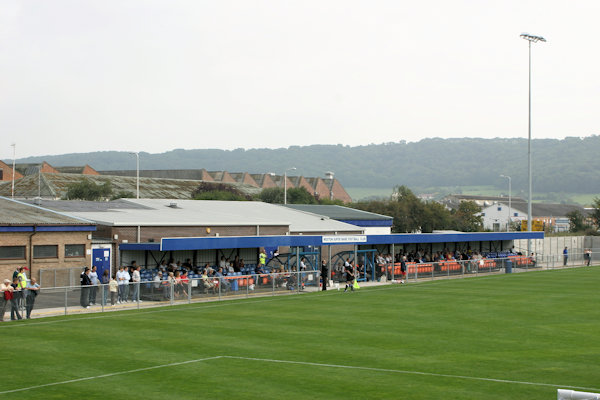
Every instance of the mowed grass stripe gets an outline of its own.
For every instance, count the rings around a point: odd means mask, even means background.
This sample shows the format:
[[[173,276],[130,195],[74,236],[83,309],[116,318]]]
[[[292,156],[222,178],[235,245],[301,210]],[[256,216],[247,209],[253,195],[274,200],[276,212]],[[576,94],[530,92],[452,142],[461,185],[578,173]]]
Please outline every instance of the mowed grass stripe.
[[[233,302],[224,306],[200,304],[170,308],[170,312],[123,312],[129,317],[90,319],[70,317],[78,323],[60,323],[32,326],[27,329],[0,329],[2,354],[10,354],[16,341],[20,348],[31,349],[27,354],[28,363],[12,363],[4,372],[3,389],[8,390],[202,358],[225,355],[408,371],[531,382],[556,382],[575,387],[596,387],[600,371],[595,361],[600,353],[597,336],[599,330],[596,289],[599,275],[597,269],[578,269],[459,280],[450,280],[363,290],[353,293],[329,293]],[[139,398],[141,388],[151,387],[166,395],[169,381],[178,382],[175,398],[192,398],[199,379],[211,383],[206,393],[219,398],[236,398],[242,389],[248,397],[278,398],[283,390],[292,393],[291,398],[316,397],[324,384],[331,383],[323,393],[334,399],[346,391],[337,385],[361,380],[356,396],[374,398],[371,392],[377,391],[383,398],[424,386],[423,399],[446,392],[445,398],[490,398],[506,398],[507,385],[480,382],[468,385],[449,378],[404,377],[382,378],[374,372],[338,371],[324,370],[315,366],[263,366],[258,370],[247,363],[233,364],[220,359],[211,361],[209,371],[194,365],[147,372],[105,378],[112,391]],[[102,391],[82,382],[49,389],[27,393],[29,398],[53,398],[101,395]],[[511,398],[530,398],[551,393],[550,389],[530,388],[524,391],[529,397],[511,394]],[[302,396],[295,388],[296,380],[303,382]]]

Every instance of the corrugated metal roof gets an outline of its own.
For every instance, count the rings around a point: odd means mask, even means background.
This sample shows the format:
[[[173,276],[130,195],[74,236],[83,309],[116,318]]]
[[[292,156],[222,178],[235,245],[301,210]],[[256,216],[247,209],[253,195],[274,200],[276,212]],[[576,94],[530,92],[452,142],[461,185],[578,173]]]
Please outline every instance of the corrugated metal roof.
[[[585,215],[587,214],[586,210],[581,206],[577,205],[542,203],[532,203],[532,217],[566,217],[567,214],[573,211],[578,211]],[[528,208],[528,204],[526,200],[517,201],[511,200],[511,208],[519,211],[527,215]],[[501,203],[508,207],[508,199],[503,199]],[[488,207],[494,207],[498,205],[496,204]]]
[[[319,205],[297,204],[287,204],[286,207],[311,213],[326,216],[332,219],[339,220],[393,220],[393,217],[383,215],[350,208],[337,205]]]
[[[120,204],[104,203],[110,206],[99,210],[67,210],[71,214],[95,221],[102,224],[120,226],[197,226],[289,226],[290,232],[362,232],[361,228],[355,226],[316,215],[262,202],[253,202],[185,200],[168,198],[170,199],[122,199]],[[123,203],[129,203],[137,207],[123,207]],[[61,207],[64,211],[67,207]],[[170,206],[175,203],[174,207]]]
[[[66,195],[69,185],[80,182],[84,178],[100,185],[107,181],[111,183],[114,193],[123,192],[136,192],[136,177],[100,175],[67,174],[59,173],[42,173],[40,182],[37,175],[27,176],[15,181],[15,197],[33,197],[38,196],[38,190],[41,197],[61,198]],[[201,182],[197,180],[154,178],[146,178],[140,177],[140,197],[147,198],[169,198],[190,199],[192,193]],[[253,195],[259,193],[260,189],[249,185],[241,184],[231,184],[237,189],[246,195]],[[11,182],[2,182],[0,186],[0,195],[11,196]]]
[[[53,210],[22,202],[3,197],[0,197],[0,224],[5,225],[89,225],[94,223],[83,218],[58,212]]]

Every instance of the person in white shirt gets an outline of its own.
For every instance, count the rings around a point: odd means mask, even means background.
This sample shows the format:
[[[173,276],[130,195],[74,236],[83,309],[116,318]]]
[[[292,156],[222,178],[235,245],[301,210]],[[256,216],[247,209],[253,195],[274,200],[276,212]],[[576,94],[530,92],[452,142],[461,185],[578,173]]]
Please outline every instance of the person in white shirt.
[[[127,302],[129,297],[130,287],[129,285],[131,280],[131,276],[128,268],[126,267],[125,266],[123,275],[124,279],[124,283],[123,292],[124,290],[123,297],[125,302]]]
[[[133,283],[133,287],[132,300],[134,302],[138,302],[138,300],[141,302],[138,297],[139,297],[139,291],[141,278],[140,273],[140,266],[135,265],[135,269],[133,271],[131,279]]]
[[[97,290],[99,282],[97,272],[97,267],[93,265],[91,271],[89,275],[91,282],[92,285],[89,292],[89,302],[91,305],[95,305],[96,303]]]
[[[124,298],[125,290],[125,286],[126,284],[124,267],[120,266],[118,271],[116,275],[116,279],[118,284],[118,299],[117,303],[119,304],[123,302],[125,302],[125,296]],[[128,284],[128,280],[127,278],[127,282]]]

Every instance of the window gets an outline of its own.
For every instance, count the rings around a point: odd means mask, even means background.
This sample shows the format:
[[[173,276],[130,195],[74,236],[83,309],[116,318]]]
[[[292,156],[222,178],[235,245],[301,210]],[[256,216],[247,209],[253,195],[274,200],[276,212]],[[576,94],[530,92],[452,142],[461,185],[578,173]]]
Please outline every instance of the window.
[[[85,255],[85,245],[83,244],[66,244],[65,247],[65,257],[84,257]]]
[[[58,254],[57,250],[58,246],[56,245],[36,245],[33,250],[34,256],[34,258],[57,258]]]
[[[502,207],[498,207],[497,210],[498,211],[502,211]]]
[[[0,259],[25,259],[25,246],[0,246]]]
[[[518,217],[518,212],[515,212],[514,215],[514,217]]]
[[[482,211],[481,216],[485,217],[485,212],[483,212]]]

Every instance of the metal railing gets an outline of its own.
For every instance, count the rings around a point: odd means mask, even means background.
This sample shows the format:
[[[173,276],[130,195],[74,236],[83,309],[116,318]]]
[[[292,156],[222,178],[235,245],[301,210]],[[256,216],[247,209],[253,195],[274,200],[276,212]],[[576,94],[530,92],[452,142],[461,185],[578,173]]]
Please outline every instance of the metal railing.
[[[196,302],[294,294],[319,291],[323,287],[320,270],[311,271],[259,274],[237,275],[221,277],[194,277],[186,282],[182,281],[149,280],[125,285],[118,285],[116,292],[111,292],[110,285],[80,286],[42,287],[38,296],[26,296],[27,290],[24,290],[20,307],[24,318],[29,298],[33,301],[33,317],[60,315],[65,315],[128,309],[136,309]],[[501,258],[459,261],[451,260],[427,263],[406,263],[406,274],[402,274],[400,263],[390,263],[378,264],[374,270],[367,271],[361,285],[372,285],[391,282],[428,280],[471,277],[481,275],[528,272],[526,271],[580,267],[587,265],[587,259],[582,252],[569,255],[565,263],[564,257],[554,255],[533,257],[515,256]],[[333,271],[331,280],[324,280],[330,289],[343,289],[345,282],[343,274]],[[596,258],[592,255],[589,265],[594,265]],[[6,311],[10,314],[10,304]]]

